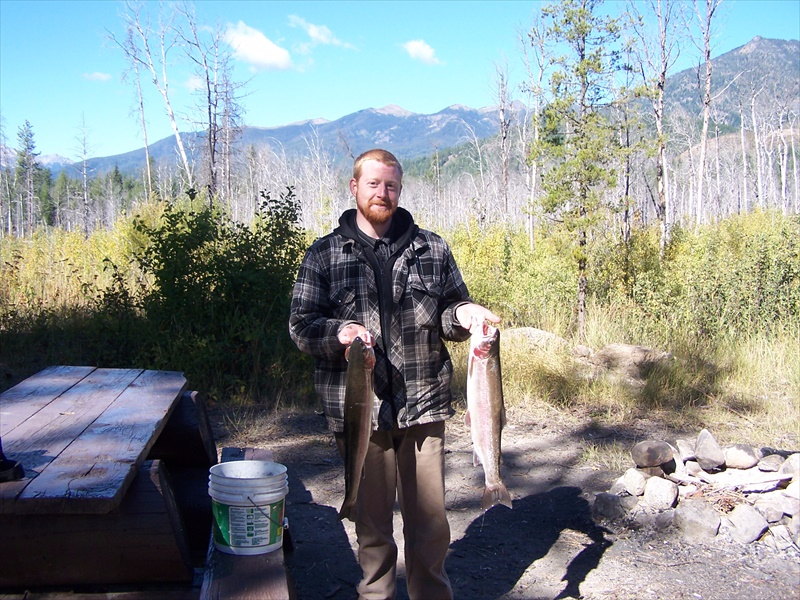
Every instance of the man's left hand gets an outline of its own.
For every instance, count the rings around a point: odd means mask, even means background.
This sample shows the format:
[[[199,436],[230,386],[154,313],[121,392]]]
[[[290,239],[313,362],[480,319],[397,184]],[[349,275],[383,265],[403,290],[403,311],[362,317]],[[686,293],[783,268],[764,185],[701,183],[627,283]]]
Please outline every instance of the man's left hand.
[[[473,303],[468,303],[460,306],[456,309],[455,314],[456,319],[462,327],[471,331],[474,326],[483,324],[484,320],[495,324],[501,323],[501,318],[488,309],[480,305]]]

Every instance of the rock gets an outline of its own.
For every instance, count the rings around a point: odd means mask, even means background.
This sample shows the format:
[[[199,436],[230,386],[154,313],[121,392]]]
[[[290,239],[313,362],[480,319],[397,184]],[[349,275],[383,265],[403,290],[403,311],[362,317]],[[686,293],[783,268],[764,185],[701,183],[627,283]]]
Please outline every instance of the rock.
[[[788,520],[787,527],[791,537],[795,544],[800,548],[800,515],[796,515]]]
[[[685,540],[692,543],[696,543],[712,539],[717,535],[721,522],[719,514],[707,503],[701,500],[685,500],[674,511],[673,523],[682,533]]]
[[[695,446],[695,452],[697,461],[701,468],[707,471],[718,469],[725,465],[725,456],[723,451],[713,436],[707,429],[703,429],[698,436]]]
[[[668,509],[658,513],[655,517],[653,525],[657,531],[662,531],[667,529],[673,525],[675,512],[674,509]]]
[[[641,496],[644,494],[645,484],[649,476],[637,469],[629,468],[623,476],[623,485],[628,494],[632,496]]]
[[[692,460],[686,462],[685,465],[687,471],[691,476],[696,476],[704,471],[696,461]]]
[[[790,498],[800,501],[800,480],[794,479],[785,489],[781,490],[784,495]],[[778,474],[780,475],[780,470]]]
[[[765,519],[769,523],[776,523],[780,521],[784,514],[781,503],[776,497],[770,497],[766,498],[757,498],[753,506]]]
[[[625,516],[628,511],[624,505],[621,497],[610,493],[601,492],[596,494],[592,510],[594,518],[620,519]]]
[[[654,467],[641,467],[640,470],[648,476],[653,477],[665,477],[665,471],[659,466]]]
[[[735,539],[744,544],[748,544],[760,538],[763,533],[768,529],[769,525],[762,515],[754,508],[747,504],[738,504],[728,516],[734,527],[732,534]]]
[[[580,358],[590,358],[593,354],[593,350],[585,345],[576,345],[573,349],[573,355],[574,355]]]
[[[776,549],[780,550],[784,550],[791,547],[793,544],[792,536],[788,528],[784,525],[774,525],[769,528],[769,530],[775,543]]]
[[[678,450],[681,461],[685,462],[691,460],[695,458],[695,454],[694,443],[691,441],[683,439],[677,439],[676,442],[676,446]]]
[[[651,477],[647,481],[645,485],[643,500],[648,506],[656,510],[665,510],[671,508],[675,505],[678,495],[678,488],[676,484],[667,480],[655,477]]]
[[[620,495],[621,493],[626,492],[626,489],[624,479],[624,475],[621,475],[610,488],[609,493],[616,495]]]
[[[631,455],[633,460],[637,467],[656,467],[668,462],[673,458],[672,449],[665,441],[646,440],[636,444],[631,450]]]
[[[759,452],[753,446],[746,444],[735,444],[724,449],[724,460],[727,468],[744,469],[748,469],[757,465],[761,457]]]
[[[757,495],[755,502],[756,504],[765,503],[773,503],[780,508],[783,514],[791,517],[800,514],[800,500],[791,497],[785,494],[785,490],[777,490]]]
[[[786,460],[783,457],[777,454],[771,454],[760,459],[757,465],[759,470],[767,472],[777,472]]]
[[[790,475],[793,481],[797,481],[800,480],[800,453],[794,453],[788,456],[778,471],[778,475]]]
[[[623,344],[610,344],[592,355],[589,360],[591,363],[607,369],[618,371],[629,377],[636,379],[643,379],[656,365],[668,363],[673,360],[672,354],[638,346]]]

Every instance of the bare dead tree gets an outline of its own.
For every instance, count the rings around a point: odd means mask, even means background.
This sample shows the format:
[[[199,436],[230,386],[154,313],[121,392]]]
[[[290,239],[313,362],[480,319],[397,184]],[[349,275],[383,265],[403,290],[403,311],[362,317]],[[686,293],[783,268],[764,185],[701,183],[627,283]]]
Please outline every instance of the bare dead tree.
[[[522,58],[527,79],[522,88],[527,100],[525,104],[528,111],[521,121],[522,127],[519,138],[522,144],[523,164],[527,165],[528,189],[527,226],[530,250],[534,250],[534,229],[536,225],[537,213],[536,199],[539,192],[539,158],[531,152],[539,142],[541,127],[541,116],[547,88],[543,84],[548,67],[551,63],[548,46],[546,42],[545,25],[538,12],[532,24],[526,33],[520,35],[520,43],[522,50]]]
[[[508,80],[508,66],[504,64],[496,66],[496,97],[498,104],[499,132],[501,171],[501,190],[500,190],[502,205],[506,214],[510,214],[508,194],[509,182],[509,163],[510,157],[509,136],[511,121],[511,116]]]
[[[178,153],[188,188],[195,184],[192,166],[187,155],[169,94],[168,61],[169,54],[177,42],[178,33],[174,23],[174,14],[162,10],[159,14],[159,24],[157,30],[151,29],[146,9],[146,5],[142,2],[126,1],[122,18],[127,31],[131,31],[130,38],[121,43],[111,34],[111,38],[123,52],[130,63],[136,62],[150,74],[154,85],[162,97],[167,116],[174,134]],[[152,44],[156,45],[155,51]]]
[[[666,145],[666,136],[664,128],[664,103],[667,74],[679,57],[682,29],[684,3],[667,0],[650,0],[640,1],[628,0],[632,29],[638,41],[632,48],[639,58],[640,74],[643,84],[649,88],[655,82],[654,91],[649,97],[656,128],[656,179],[658,199],[658,217],[660,221],[661,233],[660,245],[662,254],[669,239],[670,223],[669,218],[671,213],[670,206]],[[653,34],[648,24],[653,17],[658,30],[657,36]]]
[[[712,77],[711,43],[713,19],[716,12],[723,0],[702,0],[705,10],[701,11],[698,5],[701,0],[694,0],[693,2],[702,40],[702,50],[704,59],[705,71],[700,81],[702,88],[702,131],[700,139],[699,156],[696,175],[697,182],[696,189],[696,203],[695,224],[699,225],[702,221],[703,212],[705,171],[708,129],[710,117]]]

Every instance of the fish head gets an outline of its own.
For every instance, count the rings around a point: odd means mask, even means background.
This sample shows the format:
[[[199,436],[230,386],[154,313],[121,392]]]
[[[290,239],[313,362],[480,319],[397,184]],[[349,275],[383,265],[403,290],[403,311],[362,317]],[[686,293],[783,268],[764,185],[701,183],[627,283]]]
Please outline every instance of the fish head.
[[[480,359],[484,359],[499,353],[499,341],[500,333],[499,329],[484,321],[482,324],[476,324],[472,329],[470,354],[476,358]]]
[[[360,337],[356,337],[348,347],[345,352],[345,359],[349,362],[357,361],[363,364],[366,369],[373,369],[375,364],[375,356],[374,349]]]

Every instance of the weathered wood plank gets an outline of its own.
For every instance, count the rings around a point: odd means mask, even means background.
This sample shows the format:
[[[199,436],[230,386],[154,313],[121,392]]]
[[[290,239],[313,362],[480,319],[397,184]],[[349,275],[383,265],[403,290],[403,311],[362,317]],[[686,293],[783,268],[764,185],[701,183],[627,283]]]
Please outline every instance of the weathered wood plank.
[[[0,485],[0,513],[13,512],[16,508],[18,495],[24,494],[26,489],[107,407],[113,403],[142,371],[126,369],[96,369],[80,381],[80,385],[74,385],[39,409],[26,420],[3,436],[3,448],[9,458],[20,462],[25,470],[25,480]],[[62,488],[62,495],[68,492],[68,488]],[[35,397],[28,396],[28,401],[35,401]]]
[[[150,589],[146,589],[126,591],[100,592],[93,593],[89,592],[55,591],[36,592],[28,591],[17,594],[0,594],[0,600],[198,600],[200,590],[186,586],[179,587],[175,586],[155,586]]]
[[[165,426],[178,397],[184,390],[187,382],[180,372],[146,371],[141,373],[119,394],[112,388],[103,387],[105,394],[102,400],[93,393],[96,388],[90,390],[93,399],[105,404],[107,396],[114,396],[113,400],[75,439],[66,450],[61,452],[19,495],[15,504],[15,512],[80,513],[104,513],[116,508],[120,503],[139,466]],[[82,390],[87,386],[78,386],[73,390]]]
[[[284,600],[296,598],[294,586],[290,580],[286,568],[283,547],[266,554],[246,556],[236,556],[220,552],[215,548],[212,535],[209,543],[208,554],[200,596],[200,600]],[[269,449],[224,447],[221,452],[221,462],[236,460],[273,460],[273,453]]]
[[[67,390],[75,385],[96,369],[92,367],[51,366],[17,384],[13,387],[0,394],[0,437],[4,437],[10,432]]]
[[[60,514],[36,515],[0,515],[0,546],[2,553],[0,564],[0,588],[10,590],[39,586],[95,585],[171,582],[190,583],[193,575],[186,542],[164,465],[157,461],[149,461],[143,464],[128,493],[118,509],[104,515]]]

